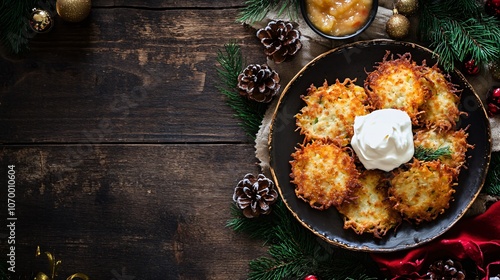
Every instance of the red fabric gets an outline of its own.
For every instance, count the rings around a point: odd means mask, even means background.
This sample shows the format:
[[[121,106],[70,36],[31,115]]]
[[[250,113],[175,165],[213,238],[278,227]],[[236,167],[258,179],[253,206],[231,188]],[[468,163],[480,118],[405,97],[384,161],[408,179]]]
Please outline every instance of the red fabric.
[[[487,280],[491,277],[495,276],[500,273],[500,202],[495,203],[484,213],[472,218],[465,218],[459,221],[454,227],[439,238],[424,245],[408,251],[402,251],[393,253],[379,254],[371,254],[372,257],[386,276],[392,279],[421,279],[419,272],[425,275],[427,269],[432,262],[438,259],[451,258],[457,260],[471,259],[475,262],[479,270],[482,274],[483,280]]]

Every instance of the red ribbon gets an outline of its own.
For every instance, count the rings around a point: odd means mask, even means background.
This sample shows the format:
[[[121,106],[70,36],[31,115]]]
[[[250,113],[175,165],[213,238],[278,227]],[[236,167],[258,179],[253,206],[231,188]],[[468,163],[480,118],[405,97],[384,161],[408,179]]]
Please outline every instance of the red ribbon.
[[[425,275],[430,264],[439,259],[452,259],[460,261],[467,260],[472,260],[476,265],[481,274],[482,280],[487,280],[491,277],[497,276],[500,272],[500,202],[496,202],[484,213],[474,217],[462,219],[451,229],[440,237],[420,247],[410,250],[391,253],[377,254],[372,254],[371,256],[379,266],[380,270],[388,277],[392,279],[420,279]]]

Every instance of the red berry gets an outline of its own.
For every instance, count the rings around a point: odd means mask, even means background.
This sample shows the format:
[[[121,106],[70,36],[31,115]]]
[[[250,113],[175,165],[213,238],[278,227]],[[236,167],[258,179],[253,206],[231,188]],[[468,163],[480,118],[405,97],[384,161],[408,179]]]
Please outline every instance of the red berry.
[[[495,16],[498,18],[500,18],[500,0],[487,0],[485,3],[485,11],[490,15]]]
[[[316,276],[314,275],[309,275],[305,277],[304,280],[318,280]]]
[[[500,87],[496,87],[491,89],[490,90],[487,94],[486,98],[488,103],[495,103],[495,104],[500,106]]]
[[[486,100],[487,104],[487,110],[489,115],[492,116],[499,114],[500,114],[500,87],[496,87],[498,88],[493,88],[488,92]]]
[[[467,74],[472,75],[478,74],[479,72],[479,67],[476,62],[476,61],[472,59],[466,62],[465,62],[464,66],[467,73]]]
[[[493,116],[497,115],[500,111],[500,107],[497,106],[497,105],[489,103],[488,105],[487,103],[488,112],[489,116]]]

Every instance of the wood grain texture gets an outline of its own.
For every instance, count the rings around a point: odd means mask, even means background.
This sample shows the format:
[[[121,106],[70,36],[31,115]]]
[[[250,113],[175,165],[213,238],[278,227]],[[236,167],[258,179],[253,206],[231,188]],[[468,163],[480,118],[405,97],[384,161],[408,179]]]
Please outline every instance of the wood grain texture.
[[[6,164],[16,164],[17,221],[16,234],[18,268],[27,270],[37,245],[53,253],[64,261],[59,274],[66,277],[75,272],[87,273],[92,279],[113,279],[113,271],[121,273],[122,269],[137,279],[245,279],[249,260],[264,254],[264,249],[259,242],[233,232],[224,225],[230,217],[229,210],[233,190],[238,180],[248,172],[257,172],[250,145],[207,145],[94,145],[91,152],[81,157],[81,162],[68,158],[68,150],[78,147],[63,145],[3,148],[0,153],[3,163],[2,174],[6,173]],[[1,188],[2,198],[6,193],[6,188]]]
[[[261,241],[252,240],[225,227],[235,185],[245,174],[258,172],[252,140],[244,133],[224,97],[217,89],[216,61],[217,53],[226,43],[234,41],[241,45],[245,60],[251,63],[265,63],[265,57],[253,30],[234,21],[244,1],[190,1],[94,0],[90,17],[81,23],[72,24],[56,19],[56,25],[48,34],[40,34],[31,40],[29,53],[17,57],[0,51],[0,172],[5,176],[7,165],[16,165],[16,251],[18,272],[46,271],[46,265],[33,257],[37,244],[63,261],[59,275],[62,279],[77,271],[87,274],[93,279],[247,279],[248,261],[266,254]],[[5,252],[8,248],[3,230],[0,234],[0,251]],[[1,180],[0,198],[8,195]],[[6,221],[5,207],[0,213],[0,219]],[[0,260],[4,265],[6,255],[2,253]]]
[[[235,8],[145,10],[131,8],[95,9],[88,20],[79,24],[71,24],[59,21],[54,29],[48,34],[39,35],[32,40],[31,51],[24,57],[3,56],[0,63],[5,72],[0,93],[0,143],[37,143],[134,142],[138,143],[189,142],[245,142],[249,139],[238,126],[238,120],[233,117],[234,112],[225,103],[225,97],[217,91],[216,60],[217,51],[230,41],[235,41],[243,46],[244,54],[251,61],[265,63],[265,58],[253,31],[236,23],[235,18],[239,10]]]
[[[93,0],[92,3],[93,7],[112,7],[123,6],[139,8],[155,9],[166,8],[176,9],[183,8],[208,8],[212,9],[215,7],[223,8],[227,8],[242,7],[244,1],[240,0],[226,0],[222,1],[204,0],[189,1],[171,0],[150,0],[152,1],[144,0]]]

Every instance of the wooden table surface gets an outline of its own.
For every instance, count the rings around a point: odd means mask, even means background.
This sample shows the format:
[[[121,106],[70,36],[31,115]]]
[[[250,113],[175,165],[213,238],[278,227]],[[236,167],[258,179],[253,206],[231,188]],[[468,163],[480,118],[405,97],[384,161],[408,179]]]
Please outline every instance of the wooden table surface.
[[[22,55],[12,55],[3,50],[0,59],[0,117],[1,199],[0,221],[7,221],[6,197],[9,165],[15,165],[15,237],[16,273],[28,272],[38,244],[43,251],[49,251],[62,261],[59,271],[61,280],[73,273],[82,272],[95,279],[246,279],[249,260],[262,256],[266,251],[261,242],[233,232],[226,225],[235,185],[246,173],[259,171],[254,153],[254,143],[243,131],[223,95],[216,89],[217,75],[215,70],[217,51],[231,41],[241,44],[244,55],[258,63],[266,63],[254,31],[235,22],[244,0],[208,1],[94,0],[91,15],[84,22],[73,24],[57,20],[56,25],[48,34],[41,34],[32,39],[29,52]],[[1,265],[5,266],[9,232],[2,226],[0,233]]]
[[[14,239],[16,274],[25,276],[40,269],[40,259],[35,259],[36,246],[62,260],[58,280],[80,271],[94,280],[205,279],[247,279],[249,261],[265,255],[267,251],[260,240],[253,240],[226,227],[234,188],[246,173],[259,173],[253,140],[245,134],[224,96],[217,89],[217,52],[230,42],[239,44],[247,63],[265,63],[266,59],[254,30],[235,22],[245,0],[210,0],[92,0],[92,13],[84,22],[73,24],[56,18],[56,26],[48,33],[38,35],[31,40],[29,52],[17,56],[0,49],[0,208],[0,268],[4,268]],[[9,220],[6,196],[15,193],[14,219]],[[8,171],[15,172],[15,181],[9,181]],[[6,226],[15,221],[15,230]],[[15,192],[7,187],[15,182]]]

